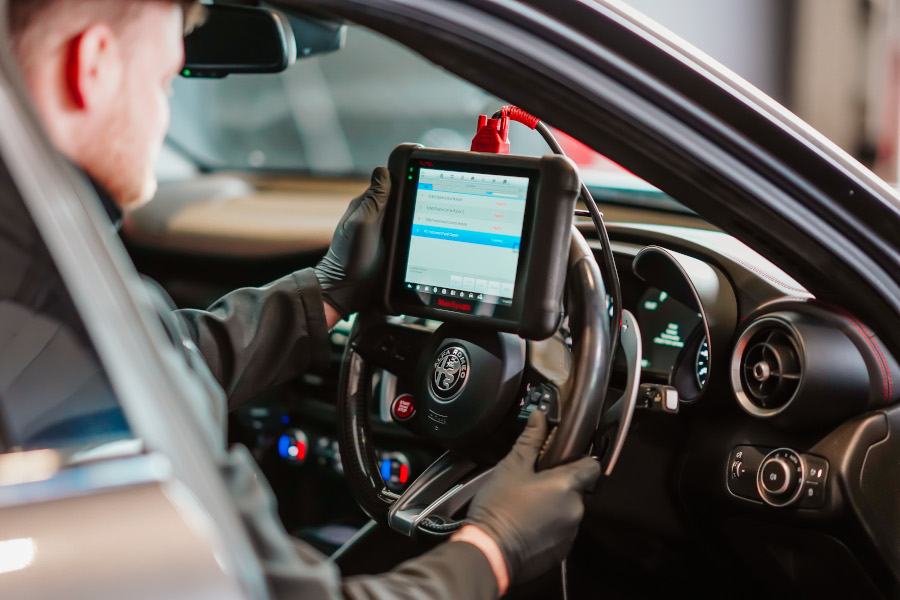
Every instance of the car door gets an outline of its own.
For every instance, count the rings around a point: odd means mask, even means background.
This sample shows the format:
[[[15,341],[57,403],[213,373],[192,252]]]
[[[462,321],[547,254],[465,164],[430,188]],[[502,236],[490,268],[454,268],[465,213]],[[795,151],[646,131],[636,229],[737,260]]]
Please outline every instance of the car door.
[[[203,390],[166,338],[150,299],[120,246],[84,178],[54,153],[25,103],[5,53],[0,70],[0,341],[0,582],[4,597],[43,598],[58,596],[73,598],[266,598],[261,569],[217,468],[217,451],[191,406],[205,401]]]

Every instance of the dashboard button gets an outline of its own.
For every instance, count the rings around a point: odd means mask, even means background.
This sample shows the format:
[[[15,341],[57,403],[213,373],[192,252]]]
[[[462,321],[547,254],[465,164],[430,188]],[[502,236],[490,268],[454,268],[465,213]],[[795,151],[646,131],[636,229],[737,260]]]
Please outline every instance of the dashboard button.
[[[806,483],[800,498],[799,507],[814,509],[824,507],[825,501],[827,480],[829,468],[829,464],[827,460],[818,456],[808,455],[803,455],[803,460],[806,466]]]
[[[410,462],[408,457],[402,452],[385,452],[380,455],[380,460],[379,469],[381,477],[389,490],[400,493],[408,482],[410,477]]]
[[[824,483],[827,477],[828,469],[828,461],[819,457],[804,454],[803,459],[807,467],[807,481],[817,483],[821,482]]]
[[[804,488],[806,464],[795,451],[786,448],[782,448],[770,452],[765,458],[760,466],[757,476],[757,485],[759,494],[765,502],[773,506],[782,507],[792,504],[800,498]]]
[[[726,465],[726,485],[731,494],[749,500],[762,501],[757,488],[756,474],[766,453],[752,446],[736,446],[730,454],[729,461]]]
[[[402,422],[409,420],[415,415],[415,408],[413,396],[410,394],[403,394],[395,398],[391,406],[391,415],[395,421]]]
[[[776,495],[780,495],[787,491],[790,485],[790,468],[786,460],[779,458],[775,458],[765,463],[762,469],[761,479],[764,488],[770,493]]]
[[[804,487],[799,504],[799,507],[804,508],[820,508],[824,505],[825,495],[825,487],[824,483],[807,483]]]
[[[291,429],[279,437],[278,444],[278,452],[281,457],[296,464],[301,464],[305,462],[307,456],[309,445],[309,441],[305,432],[299,429]]]

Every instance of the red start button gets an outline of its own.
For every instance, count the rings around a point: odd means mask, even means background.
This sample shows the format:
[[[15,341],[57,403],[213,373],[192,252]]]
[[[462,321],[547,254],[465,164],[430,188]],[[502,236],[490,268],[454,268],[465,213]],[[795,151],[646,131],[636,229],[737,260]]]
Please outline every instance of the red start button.
[[[415,413],[415,409],[413,396],[409,394],[403,394],[394,399],[390,410],[395,421],[405,421],[411,418]]]

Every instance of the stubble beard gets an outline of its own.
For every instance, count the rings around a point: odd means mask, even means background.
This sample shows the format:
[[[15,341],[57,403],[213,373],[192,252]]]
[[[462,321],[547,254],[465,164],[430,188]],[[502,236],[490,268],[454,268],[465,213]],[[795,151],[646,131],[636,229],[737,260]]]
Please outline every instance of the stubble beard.
[[[97,153],[93,158],[96,168],[92,174],[105,186],[119,207],[124,212],[130,212],[148,203],[155,195],[158,187],[156,173],[156,163],[161,150],[162,141],[155,143],[153,147],[142,153],[134,152],[134,137],[129,135],[130,130],[122,120],[114,118],[107,128],[109,138],[113,142],[107,154]],[[102,171],[106,176],[99,176]]]

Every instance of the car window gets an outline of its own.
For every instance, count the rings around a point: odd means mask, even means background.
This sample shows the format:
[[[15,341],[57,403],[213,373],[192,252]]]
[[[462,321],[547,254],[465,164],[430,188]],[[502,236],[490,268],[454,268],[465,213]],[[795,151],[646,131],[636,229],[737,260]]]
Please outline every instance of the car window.
[[[45,449],[88,450],[105,443],[131,438],[131,433],[119,403],[66,288],[8,174],[0,167],[0,272],[0,451]]]
[[[468,151],[479,114],[491,114],[507,103],[439,68],[392,41],[361,28],[349,28],[346,47],[334,53],[301,60],[279,75],[233,75],[221,80],[180,78],[175,82],[169,144],[206,169],[281,171],[324,176],[363,176],[386,161],[392,149],[401,142],[417,142],[430,147]],[[569,136],[558,133],[564,150],[577,164],[598,200],[673,209],[681,208],[671,198]],[[549,152],[539,134],[513,123],[509,135],[514,154],[538,156]]]

